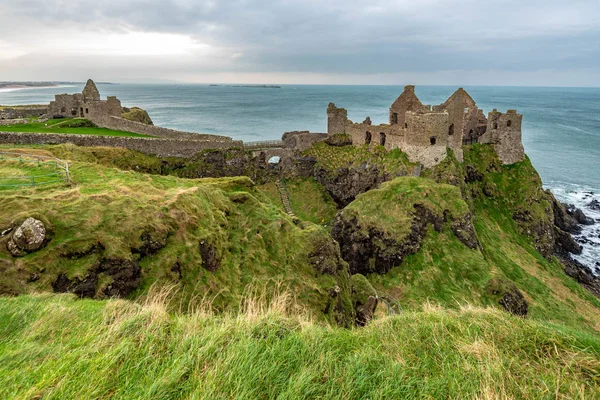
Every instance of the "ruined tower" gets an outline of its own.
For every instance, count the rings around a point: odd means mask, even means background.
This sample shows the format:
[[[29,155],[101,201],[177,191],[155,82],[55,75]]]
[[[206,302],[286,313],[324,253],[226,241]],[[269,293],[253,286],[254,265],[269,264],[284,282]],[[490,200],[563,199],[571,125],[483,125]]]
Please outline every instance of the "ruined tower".
[[[523,160],[525,157],[524,149],[522,143],[522,115],[517,113],[516,110],[508,110],[507,113],[501,113],[495,109],[488,115],[488,123],[486,132],[481,137],[479,143],[489,143],[493,145],[499,157],[503,164],[512,164]]]
[[[407,85],[402,93],[395,101],[390,108],[389,121],[391,125],[396,125],[405,126],[405,115],[407,111],[420,112],[428,111],[426,107],[421,102],[417,97],[414,90],[416,86],[412,85]]]
[[[88,79],[88,80],[85,87],[82,92],[84,101],[99,101],[100,99],[100,93],[92,79]]]
[[[331,102],[328,106],[327,111],[328,122],[327,133],[330,134],[340,134],[345,133],[345,127],[347,119],[347,110],[343,108],[339,108],[335,106],[335,104]]]

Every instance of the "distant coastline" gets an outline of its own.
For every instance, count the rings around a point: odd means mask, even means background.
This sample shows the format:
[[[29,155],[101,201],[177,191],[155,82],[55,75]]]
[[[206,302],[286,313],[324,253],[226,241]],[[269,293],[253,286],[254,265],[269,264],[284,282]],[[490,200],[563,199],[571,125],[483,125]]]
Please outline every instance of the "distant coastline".
[[[68,87],[78,85],[83,85],[83,82],[74,82],[52,81],[32,82],[10,81],[0,82],[0,92],[7,92],[19,90],[32,89],[40,89],[58,87]],[[99,82],[102,84],[111,84],[113,83],[107,82]]]

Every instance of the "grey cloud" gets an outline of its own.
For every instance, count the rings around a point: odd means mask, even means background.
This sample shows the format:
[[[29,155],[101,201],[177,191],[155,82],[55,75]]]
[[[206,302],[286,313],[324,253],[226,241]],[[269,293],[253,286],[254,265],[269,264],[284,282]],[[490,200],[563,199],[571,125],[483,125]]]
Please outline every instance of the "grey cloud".
[[[0,7],[11,19],[0,19],[2,36],[11,39],[10,31],[27,19],[32,35],[38,30],[59,30],[68,25],[82,31],[109,31],[122,32],[130,30],[187,34],[199,42],[219,47],[226,54],[240,54],[240,57],[218,56],[215,62],[196,64],[196,71],[283,72],[305,72],[363,74],[391,73],[404,71],[433,73],[444,70],[477,70],[528,71],[551,68],[555,69],[592,68],[599,63],[600,9],[596,1],[569,0],[525,1],[430,0],[414,1],[352,0],[308,1],[292,0],[280,1],[238,0],[231,1],[143,0],[81,0],[72,2],[45,0],[0,0]],[[187,70],[194,70],[194,60],[184,60],[173,64]]]

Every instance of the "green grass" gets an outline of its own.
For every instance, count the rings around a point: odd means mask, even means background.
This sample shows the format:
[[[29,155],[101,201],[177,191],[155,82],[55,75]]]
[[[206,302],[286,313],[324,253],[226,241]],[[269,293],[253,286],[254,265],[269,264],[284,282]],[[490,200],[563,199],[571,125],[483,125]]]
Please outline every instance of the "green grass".
[[[56,166],[55,162],[51,161],[42,161],[38,162],[25,159],[21,162],[17,159],[3,159],[0,153],[0,191],[7,191],[14,190],[16,187],[55,184],[65,184],[66,175],[64,170]]]
[[[298,302],[319,316],[329,318],[330,288],[338,285],[346,290],[341,297],[349,296],[347,271],[342,267],[336,275],[318,273],[310,262],[309,255],[324,241],[331,241],[326,231],[314,225],[299,228],[246,177],[214,179],[184,179],[167,176],[151,175],[105,167],[98,164],[71,160],[72,186],[45,188],[23,188],[3,192],[1,200],[0,230],[31,215],[42,220],[52,234],[52,240],[42,250],[14,260],[8,253],[4,244],[0,242],[0,268],[4,277],[0,284],[0,293],[15,294],[33,291],[49,291],[58,274],[65,273],[69,279],[83,279],[99,260],[109,258],[137,261],[142,268],[142,283],[133,296],[142,295],[155,281],[171,282],[181,287],[180,296],[184,302],[195,296],[212,298],[215,305],[224,309],[239,306],[241,297],[248,288],[256,285],[267,291],[280,284],[298,296]],[[153,238],[166,244],[157,254],[141,258],[131,250],[142,245],[141,235],[146,232]],[[199,250],[200,241],[212,244],[221,263],[216,272],[207,271]],[[73,260],[63,255],[87,249],[100,242],[105,249]],[[102,290],[112,281],[107,277],[97,288],[97,296],[102,298]],[[28,277],[38,273],[40,280],[28,284]],[[181,276],[173,269],[176,264],[180,266]]]
[[[284,183],[288,192],[293,211],[300,219],[322,225],[329,225],[337,213],[337,206],[331,197],[322,186],[312,178],[306,179],[297,179],[286,179]]]
[[[286,398],[295,399],[386,399],[423,398],[486,399],[517,398],[521,399],[562,398],[596,399],[600,397],[600,337],[558,326],[512,317],[497,310],[467,307],[451,311],[427,304],[421,311],[406,312],[376,321],[361,329],[348,330],[319,325],[304,318],[287,314],[282,300],[267,308],[252,303],[242,313],[215,315],[201,310],[190,314],[169,313],[161,299],[150,299],[142,306],[121,300],[101,301],[77,300],[67,295],[37,295],[0,299],[0,397],[14,399],[104,399],[212,399],[221,398],[254,399]]]
[[[49,120],[43,123],[34,121],[24,124],[20,124],[0,126],[0,131],[7,132],[44,133],[71,134],[94,135],[128,137],[150,137],[147,135],[96,127],[68,127],[78,121],[85,121],[87,120],[73,119],[57,119],[55,120]]]
[[[362,146],[343,146],[341,147],[331,146],[324,142],[317,142],[303,153],[306,156],[317,158],[317,165],[329,171],[334,174],[338,168],[356,167],[362,164],[377,164],[380,168],[381,173],[387,173],[393,176],[411,174],[417,164],[409,162],[407,156],[398,149],[387,152],[383,146],[377,146],[370,148],[366,145]]]
[[[426,174],[439,180],[459,182],[460,186],[453,186],[422,178],[401,177],[382,184],[381,188],[362,194],[341,212],[348,221],[355,217],[368,238],[370,229],[384,233],[384,237],[400,242],[409,234],[415,204],[422,204],[440,215],[447,209],[456,220],[470,212],[481,249],[470,249],[462,243],[446,225],[439,233],[430,228],[419,251],[407,257],[402,263],[385,274],[369,274],[368,278],[380,295],[399,300],[403,308],[414,309],[429,299],[451,308],[466,304],[498,307],[498,299],[488,293],[487,287],[492,277],[514,282],[529,304],[528,318],[565,324],[582,329],[600,331],[600,301],[564,273],[562,265],[555,259],[543,257],[536,247],[546,245],[551,238],[540,234],[552,230],[552,211],[548,194],[543,191],[540,178],[528,160],[509,166],[502,166],[490,146],[471,146],[465,153],[464,166],[452,159]],[[464,170],[468,164],[483,175],[483,180],[464,183]],[[530,217],[523,222],[514,220],[512,215],[525,210]],[[385,241],[377,239],[374,243],[378,250],[385,253],[387,246]]]
[[[414,177],[400,177],[391,181],[383,183],[380,189],[374,189],[362,194],[358,195],[356,200],[350,204],[342,211],[342,215],[349,219],[356,217],[360,219],[361,225],[365,228],[375,227],[388,235],[400,240],[410,232],[414,204],[420,204],[440,215],[446,210],[450,211],[451,215],[457,219],[463,218],[468,212],[468,207],[461,196],[460,189],[451,185],[439,184],[432,180]]]

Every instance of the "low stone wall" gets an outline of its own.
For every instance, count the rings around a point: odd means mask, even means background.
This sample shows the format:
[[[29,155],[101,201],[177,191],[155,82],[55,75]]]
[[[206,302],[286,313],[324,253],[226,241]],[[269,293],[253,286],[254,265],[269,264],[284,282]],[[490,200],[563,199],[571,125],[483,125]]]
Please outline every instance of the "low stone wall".
[[[313,133],[306,131],[295,131],[291,132],[287,132],[283,134],[282,139],[284,146],[288,148],[292,148],[299,151],[303,151],[310,147],[315,143],[327,139],[328,135],[325,133]]]
[[[0,118],[0,126],[12,125],[19,124],[23,124],[27,123],[27,120],[23,119],[9,119],[1,120]]]
[[[80,146],[91,146],[118,147],[138,151],[146,154],[164,157],[181,157],[188,158],[203,150],[208,149],[243,148],[243,143],[239,141],[183,140],[175,139],[164,139],[129,137],[122,137],[87,135],[58,134],[42,133],[30,133],[0,132],[0,144],[40,145],[47,144],[58,144],[71,143]]]
[[[48,109],[46,106],[41,106],[23,107],[21,106],[13,108],[9,106],[0,108],[0,120],[7,120],[12,119],[25,118],[38,117],[46,113]]]
[[[231,142],[233,140],[230,137],[215,135],[186,132],[150,125],[113,116],[102,116],[89,118],[98,126],[110,129],[148,135],[162,138],[179,139],[202,140]]]

